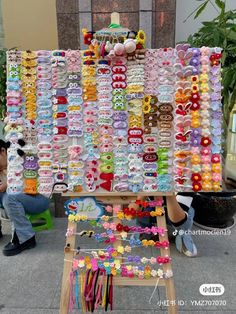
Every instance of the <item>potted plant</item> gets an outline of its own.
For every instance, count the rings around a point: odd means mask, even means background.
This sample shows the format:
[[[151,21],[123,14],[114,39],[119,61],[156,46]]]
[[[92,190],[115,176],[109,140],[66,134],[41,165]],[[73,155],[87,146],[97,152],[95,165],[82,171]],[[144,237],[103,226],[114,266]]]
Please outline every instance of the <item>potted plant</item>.
[[[236,102],[236,10],[230,10],[226,11],[226,1],[218,0],[203,0],[199,5],[187,18],[193,15],[195,19],[205,10],[208,5],[213,5],[218,12],[218,16],[211,21],[202,22],[202,26],[197,32],[192,35],[190,35],[187,41],[194,47],[208,46],[211,47],[220,47],[223,49],[222,64],[222,82],[223,88],[222,93],[223,117],[224,137],[226,138],[228,124],[231,110]],[[221,193],[199,193],[194,196],[192,205],[195,210],[195,217],[194,219],[197,224],[212,228],[224,228],[232,226],[235,223],[233,217],[236,211],[236,200],[234,196],[235,193],[223,192]],[[223,144],[224,152],[224,156],[227,154],[226,139]]]

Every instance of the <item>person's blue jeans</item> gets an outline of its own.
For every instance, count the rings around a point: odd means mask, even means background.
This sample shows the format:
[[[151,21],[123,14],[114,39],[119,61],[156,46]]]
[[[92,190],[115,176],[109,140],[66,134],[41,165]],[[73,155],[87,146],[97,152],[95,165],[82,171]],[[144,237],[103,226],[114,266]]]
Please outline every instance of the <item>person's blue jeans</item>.
[[[0,193],[0,199],[1,203],[7,214],[10,219],[12,226],[12,234],[15,231],[19,239],[19,242],[22,243],[26,241],[35,235],[30,222],[27,218],[25,214],[37,214],[42,212],[49,208],[49,199],[44,196],[40,194],[34,195],[36,196],[20,193],[22,194],[18,194],[10,195],[6,193]]]

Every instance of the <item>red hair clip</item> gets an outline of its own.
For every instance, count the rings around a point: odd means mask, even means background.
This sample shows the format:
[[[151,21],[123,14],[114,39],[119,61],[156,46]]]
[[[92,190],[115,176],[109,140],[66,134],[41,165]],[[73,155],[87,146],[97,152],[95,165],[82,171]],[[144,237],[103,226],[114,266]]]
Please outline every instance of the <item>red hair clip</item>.
[[[56,104],[67,104],[67,98],[62,96],[58,96],[57,98],[56,96],[53,100],[53,103]]]
[[[125,73],[127,69],[125,65],[114,65],[112,68],[112,72],[118,74]]]
[[[127,83],[124,81],[120,81],[118,82],[114,82],[113,81],[112,86],[115,90],[115,88],[120,88],[125,89],[127,87]]]
[[[53,133],[56,135],[66,135],[68,130],[68,128],[66,127],[61,127],[57,126],[53,128]]]

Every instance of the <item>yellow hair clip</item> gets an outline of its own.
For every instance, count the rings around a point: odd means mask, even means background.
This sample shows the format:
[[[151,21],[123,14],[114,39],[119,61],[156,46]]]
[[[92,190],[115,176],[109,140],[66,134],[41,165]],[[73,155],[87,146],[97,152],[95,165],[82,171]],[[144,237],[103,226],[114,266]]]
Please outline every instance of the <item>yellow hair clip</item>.
[[[27,95],[26,93],[27,99],[26,103],[31,102],[35,102],[36,104],[37,96],[34,94],[30,93]]]
[[[202,73],[201,75],[200,73],[199,79],[201,82],[202,83],[207,83],[209,79],[209,77],[207,73]]]
[[[27,51],[22,51],[21,53],[21,57],[24,59],[36,59],[37,56],[35,52],[30,50],[25,50]]]
[[[37,60],[33,59],[23,59],[21,63],[23,65],[21,66],[28,67],[36,67],[37,65]]]
[[[192,128],[196,128],[200,127],[200,119],[198,118],[193,118],[191,122],[191,126]]]
[[[144,91],[144,87],[139,85],[131,85],[133,86],[128,86],[126,89],[127,93],[142,93]]]
[[[209,92],[210,89],[208,84],[206,83],[204,83],[200,85],[200,90],[201,88],[202,93],[206,93]]]
[[[146,35],[144,31],[143,30],[139,30],[137,35],[136,37],[137,43],[139,43],[143,45],[144,47],[146,40]]]
[[[36,75],[37,72],[36,67],[23,67],[22,70],[22,74],[25,75]]]

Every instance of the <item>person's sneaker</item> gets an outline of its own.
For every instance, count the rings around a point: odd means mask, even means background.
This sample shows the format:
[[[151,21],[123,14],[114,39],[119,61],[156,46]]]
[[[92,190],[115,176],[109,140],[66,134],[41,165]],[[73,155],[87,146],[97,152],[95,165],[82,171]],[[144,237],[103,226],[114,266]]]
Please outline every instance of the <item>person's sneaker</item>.
[[[3,254],[6,256],[12,256],[16,255],[20,253],[24,250],[33,248],[37,245],[36,244],[35,236],[32,237],[26,241],[20,244],[17,238],[13,236],[13,237],[12,241],[7,244],[3,249]]]

